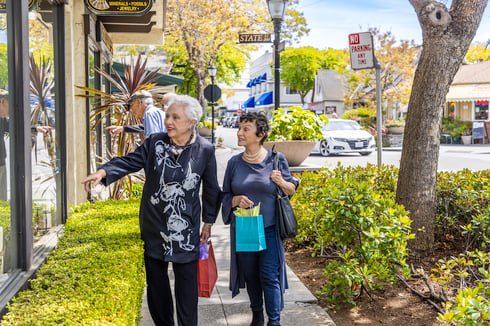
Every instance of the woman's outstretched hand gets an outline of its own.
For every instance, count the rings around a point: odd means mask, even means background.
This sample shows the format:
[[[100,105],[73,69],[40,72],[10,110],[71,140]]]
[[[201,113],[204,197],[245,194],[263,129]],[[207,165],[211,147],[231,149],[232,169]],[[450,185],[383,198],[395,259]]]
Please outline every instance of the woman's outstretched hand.
[[[100,169],[93,173],[88,176],[81,182],[84,186],[86,192],[91,192],[91,185],[95,186],[100,183],[100,181],[106,176],[106,172],[104,169]]]

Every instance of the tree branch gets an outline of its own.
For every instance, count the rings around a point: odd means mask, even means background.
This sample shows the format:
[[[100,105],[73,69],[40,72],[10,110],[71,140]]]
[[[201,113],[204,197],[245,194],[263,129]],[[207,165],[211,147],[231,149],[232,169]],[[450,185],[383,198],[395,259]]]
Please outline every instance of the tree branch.
[[[396,274],[395,274],[397,278],[403,282],[405,286],[411,290],[412,292],[416,294],[423,299],[433,306],[436,310],[442,314],[444,314],[444,311],[436,303],[429,299],[429,297],[422,294],[410,286],[400,275]]]

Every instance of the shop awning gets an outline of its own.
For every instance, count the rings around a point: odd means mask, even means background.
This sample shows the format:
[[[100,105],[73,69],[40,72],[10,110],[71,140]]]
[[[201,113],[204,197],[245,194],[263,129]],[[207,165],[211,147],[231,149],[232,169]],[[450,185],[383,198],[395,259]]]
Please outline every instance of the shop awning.
[[[273,103],[273,99],[272,92],[269,92],[262,94],[259,98],[255,103],[256,106],[267,105],[271,104]]]
[[[455,102],[462,101],[470,101],[486,99],[490,99],[490,84],[477,84],[475,85],[456,85],[451,86],[447,95],[446,96],[446,102],[455,101]]]
[[[157,80],[156,78],[155,83],[159,86],[169,86],[173,85],[180,86],[184,82],[184,78],[179,77],[172,75],[162,73],[158,73],[156,74]],[[122,76],[124,76],[124,73],[123,64],[118,62],[113,62],[112,67],[116,72]],[[119,90],[113,88],[112,90],[114,91],[118,91]]]
[[[253,96],[251,97],[250,97],[242,104],[242,108],[253,108],[255,105],[255,97]]]

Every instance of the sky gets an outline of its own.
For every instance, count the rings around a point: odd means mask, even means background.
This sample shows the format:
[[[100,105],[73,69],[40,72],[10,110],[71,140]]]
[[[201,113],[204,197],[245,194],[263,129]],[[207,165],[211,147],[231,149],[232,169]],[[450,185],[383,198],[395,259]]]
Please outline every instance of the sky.
[[[413,7],[408,0],[300,0],[298,10],[304,13],[310,31],[309,35],[302,38],[299,46],[311,46],[321,49],[326,49],[330,47],[336,49],[343,49],[348,47],[348,34],[367,31],[371,27],[379,28],[381,32],[391,31],[397,40],[413,40],[418,44],[422,44],[422,34],[420,25]],[[484,14],[474,41],[486,42],[490,37],[490,6],[488,6]],[[443,0],[441,2],[449,6],[452,0]]]

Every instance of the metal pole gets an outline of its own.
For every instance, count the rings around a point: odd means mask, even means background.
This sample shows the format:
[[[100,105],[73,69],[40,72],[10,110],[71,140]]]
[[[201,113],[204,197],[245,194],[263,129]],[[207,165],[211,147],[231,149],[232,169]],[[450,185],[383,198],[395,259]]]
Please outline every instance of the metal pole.
[[[377,124],[377,162],[379,168],[382,164],[382,119],[381,96],[381,76],[380,78],[381,70],[381,66],[375,57],[376,84],[376,98],[377,116],[376,120]]]
[[[277,110],[280,106],[280,55],[278,47],[279,47],[280,39],[281,23],[281,19],[275,18],[273,21],[275,37],[274,40],[274,83],[275,88],[274,89],[274,109]]]
[[[212,126],[211,131],[212,129],[212,144],[215,145],[215,138],[214,121],[214,78],[215,77],[211,76],[212,85],[211,92],[211,102],[212,116],[212,120],[211,122]]]

